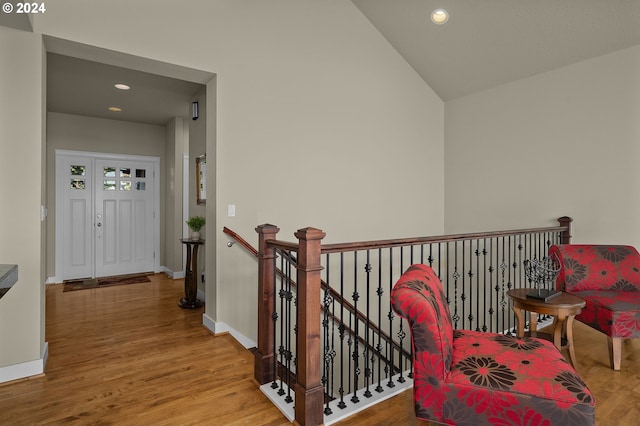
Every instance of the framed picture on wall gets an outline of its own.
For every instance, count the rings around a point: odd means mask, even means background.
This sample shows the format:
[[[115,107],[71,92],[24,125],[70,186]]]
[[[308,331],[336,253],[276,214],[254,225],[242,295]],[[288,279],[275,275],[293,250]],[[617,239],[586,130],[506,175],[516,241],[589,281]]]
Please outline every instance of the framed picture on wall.
[[[197,205],[206,205],[206,154],[202,154],[196,158],[196,177],[197,199]]]

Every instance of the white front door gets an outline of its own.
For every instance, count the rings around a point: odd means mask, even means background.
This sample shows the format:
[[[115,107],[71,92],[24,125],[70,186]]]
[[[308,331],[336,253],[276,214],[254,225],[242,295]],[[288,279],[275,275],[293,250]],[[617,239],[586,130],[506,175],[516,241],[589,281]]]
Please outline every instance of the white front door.
[[[56,207],[56,246],[57,266],[56,276],[66,279],[92,277],[94,272],[94,248],[92,215],[93,201],[93,170],[92,159],[87,157],[57,156],[56,167],[56,184],[57,188]]]
[[[154,212],[158,204],[156,170],[160,161],[151,157],[94,155],[76,155],[67,152],[57,154],[57,204],[56,237],[57,275],[63,279],[104,276],[153,271],[157,269],[156,254],[159,238],[159,221]]]
[[[96,188],[95,205],[95,253],[95,276],[105,276],[150,271],[154,271],[153,218],[153,164],[148,162],[122,160],[96,160],[95,175]]]

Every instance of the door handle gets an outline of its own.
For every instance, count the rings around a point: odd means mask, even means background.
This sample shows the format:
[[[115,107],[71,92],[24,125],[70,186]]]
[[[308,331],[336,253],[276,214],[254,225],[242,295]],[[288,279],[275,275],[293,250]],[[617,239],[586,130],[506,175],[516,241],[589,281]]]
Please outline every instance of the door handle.
[[[101,227],[102,225],[103,224],[99,222],[98,224],[97,222],[97,227]]]

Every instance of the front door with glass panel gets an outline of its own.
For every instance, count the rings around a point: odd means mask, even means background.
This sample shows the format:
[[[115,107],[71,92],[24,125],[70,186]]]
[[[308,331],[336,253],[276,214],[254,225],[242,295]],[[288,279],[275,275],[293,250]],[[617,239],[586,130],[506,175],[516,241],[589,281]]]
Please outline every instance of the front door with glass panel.
[[[95,204],[95,270],[96,276],[105,276],[138,272],[153,271],[153,215],[152,168],[150,163],[129,161],[97,160],[95,172],[96,189]]]
[[[57,234],[57,268],[63,279],[116,275],[155,270],[155,253],[158,237],[157,221],[154,212],[156,206],[155,171],[158,163],[151,158],[145,162],[146,157],[97,158],[89,156],[57,155]]]

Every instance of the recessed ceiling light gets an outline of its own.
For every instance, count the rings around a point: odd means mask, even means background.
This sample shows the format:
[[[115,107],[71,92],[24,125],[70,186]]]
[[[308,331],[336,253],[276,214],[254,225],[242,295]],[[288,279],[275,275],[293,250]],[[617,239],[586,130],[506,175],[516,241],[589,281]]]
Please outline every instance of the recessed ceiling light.
[[[121,112],[122,110],[121,108],[117,107],[108,107],[109,111],[116,112]]]
[[[447,22],[449,18],[449,14],[448,13],[445,9],[439,8],[440,9],[435,9],[431,14],[431,18],[432,22],[439,25],[443,24]]]
[[[122,83],[117,83],[119,84],[115,84],[115,86],[117,89],[124,90],[129,90],[130,88],[131,87],[127,85]]]

